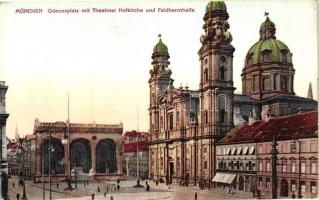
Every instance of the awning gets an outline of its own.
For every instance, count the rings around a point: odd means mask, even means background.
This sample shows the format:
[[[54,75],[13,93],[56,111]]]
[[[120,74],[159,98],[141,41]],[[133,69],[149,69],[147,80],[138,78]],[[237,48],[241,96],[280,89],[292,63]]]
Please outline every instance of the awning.
[[[212,181],[214,182],[218,182],[222,183],[231,184],[234,180],[236,176],[236,174],[219,173],[218,173],[217,172]]]
[[[252,155],[255,149],[255,146],[251,146],[249,150],[249,154]]]
[[[244,147],[243,151],[243,155],[246,155],[248,148],[248,146],[247,146],[245,147]]]
[[[233,149],[232,147],[231,155],[235,155],[236,149],[236,147],[234,147]]]
[[[241,153],[242,147],[237,147],[237,155],[240,155]]]
[[[226,156],[227,155],[229,155],[231,148],[227,148]]]

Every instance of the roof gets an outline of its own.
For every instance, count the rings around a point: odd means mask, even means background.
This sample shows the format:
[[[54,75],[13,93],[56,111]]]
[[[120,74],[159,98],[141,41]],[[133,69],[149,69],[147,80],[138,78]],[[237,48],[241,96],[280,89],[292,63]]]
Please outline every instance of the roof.
[[[267,15],[265,22],[262,23],[260,28],[263,29],[261,28],[270,27],[275,27],[275,24],[270,20],[268,16]]]
[[[124,144],[124,153],[129,153],[138,151],[137,150],[137,144],[138,146],[138,150],[141,151],[148,151],[148,142],[146,141],[141,141],[137,142],[133,142]]]
[[[305,102],[305,101],[309,103],[313,103],[317,104],[317,101],[316,101],[312,99],[307,98],[294,95],[286,94],[278,94],[280,95],[276,95],[268,98],[263,101],[264,102],[268,102],[266,103],[277,101],[301,101]]]
[[[227,11],[226,4],[225,5],[224,1],[212,1],[208,3],[206,7],[206,13],[208,12],[218,10],[227,12],[225,11]]]
[[[280,117],[273,118],[268,121],[264,121],[260,120],[253,123],[252,124],[244,123],[237,126],[227,133],[226,136],[219,141],[218,144],[233,144],[253,142],[258,142],[271,141],[274,134],[277,140],[284,140],[302,138],[317,137],[318,123],[318,111],[311,111],[313,112],[308,112],[291,115]]]
[[[234,103],[258,103],[259,101],[252,98],[246,95],[236,94],[234,96]]]
[[[158,43],[155,45],[153,49],[153,53],[168,53],[168,49],[166,45],[163,43],[161,38],[160,38]]]
[[[290,51],[286,44],[279,40],[274,38],[266,38],[268,39],[260,40],[253,45],[249,50],[247,54],[247,58],[251,56],[249,55],[252,55],[252,64],[257,64],[262,62],[262,52],[266,50],[268,50],[271,52],[270,55],[270,61],[266,61],[269,62],[288,62],[282,60],[281,51],[285,50],[288,52],[288,56]]]
[[[126,131],[123,135],[123,137],[131,137],[129,136],[134,137],[138,136],[136,135],[141,136],[148,137],[148,133],[144,132],[138,132],[134,130],[132,131]]]

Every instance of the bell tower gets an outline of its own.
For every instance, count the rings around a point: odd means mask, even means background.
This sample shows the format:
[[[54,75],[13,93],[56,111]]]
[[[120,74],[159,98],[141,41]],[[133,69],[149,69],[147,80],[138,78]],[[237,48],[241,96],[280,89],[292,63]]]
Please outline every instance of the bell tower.
[[[200,110],[199,117],[200,131],[202,135],[210,135],[218,138],[222,136],[233,127],[233,98],[235,89],[233,86],[233,53],[235,49],[231,44],[232,36],[228,30],[230,26],[227,21],[229,17],[224,1],[212,1],[207,4],[203,28],[206,32],[200,38],[202,45],[198,53],[200,61]]]
[[[162,41],[160,33],[159,35],[159,39],[158,43],[154,46],[153,50],[152,59],[152,68],[150,71],[150,78],[148,82],[150,87],[150,103],[149,107],[150,123],[150,136],[152,141],[158,132],[159,128],[159,120],[158,103],[158,99],[161,94],[168,88],[173,88],[173,79],[170,78],[172,73],[168,66],[169,66],[170,62],[168,61],[169,57],[168,49],[166,45]]]

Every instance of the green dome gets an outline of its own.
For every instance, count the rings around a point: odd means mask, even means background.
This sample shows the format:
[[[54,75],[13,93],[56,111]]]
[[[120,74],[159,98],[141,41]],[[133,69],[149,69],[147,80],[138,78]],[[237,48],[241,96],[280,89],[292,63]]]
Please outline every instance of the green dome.
[[[290,51],[286,44],[285,44],[279,40],[278,40],[274,38],[268,38],[270,39],[261,40],[254,44],[249,50],[246,58],[248,59],[249,56],[252,55],[252,64],[257,64],[262,62],[262,52],[265,50],[269,50],[271,53],[270,60],[267,62],[281,62],[282,57],[281,54],[282,51],[285,50],[289,53]]]
[[[168,49],[166,45],[162,42],[161,38],[160,38],[158,43],[154,46],[153,51],[153,53],[168,53]]]
[[[270,20],[268,16],[267,17],[265,21],[265,22],[262,23],[260,27],[261,29],[265,27],[275,27],[275,24]]]
[[[212,11],[219,10],[227,12],[225,11],[227,11],[226,7],[226,3],[225,5],[224,1],[212,1],[208,3],[206,7],[206,13]]]

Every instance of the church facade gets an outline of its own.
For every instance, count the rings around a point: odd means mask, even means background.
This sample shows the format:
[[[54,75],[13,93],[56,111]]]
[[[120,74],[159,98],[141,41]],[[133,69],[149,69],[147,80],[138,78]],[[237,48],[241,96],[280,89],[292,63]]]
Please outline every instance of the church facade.
[[[311,99],[296,96],[293,89],[293,81],[295,72],[292,62],[292,54],[287,46],[282,42],[276,39],[276,30],[275,25],[267,16],[260,28],[260,40],[253,45],[248,51],[241,76],[243,85],[242,94],[234,94],[235,88],[233,84],[233,54],[235,49],[232,45],[232,34],[228,31],[229,27],[228,20],[229,16],[225,3],[221,1],[212,1],[207,4],[203,24],[204,33],[200,38],[201,46],[198,52],[200,63],[200,81],[198,90],[191,90],[187,87],[175,88],[173,84],[172,72],[169,66],[169,55],[167,47],[160,38],[158,43],[154,46],[152,56],[152,67],[149,80],[150,96],[149,114],[150,118],[149,171],[150,179],[175,182],[185,185],[190,184],[211,187],[216,169],[216,143],[232,129],[235,125],[247,122],[248,118],[257,119],[267,116],[280,116],[317,109],[317,102]]]

